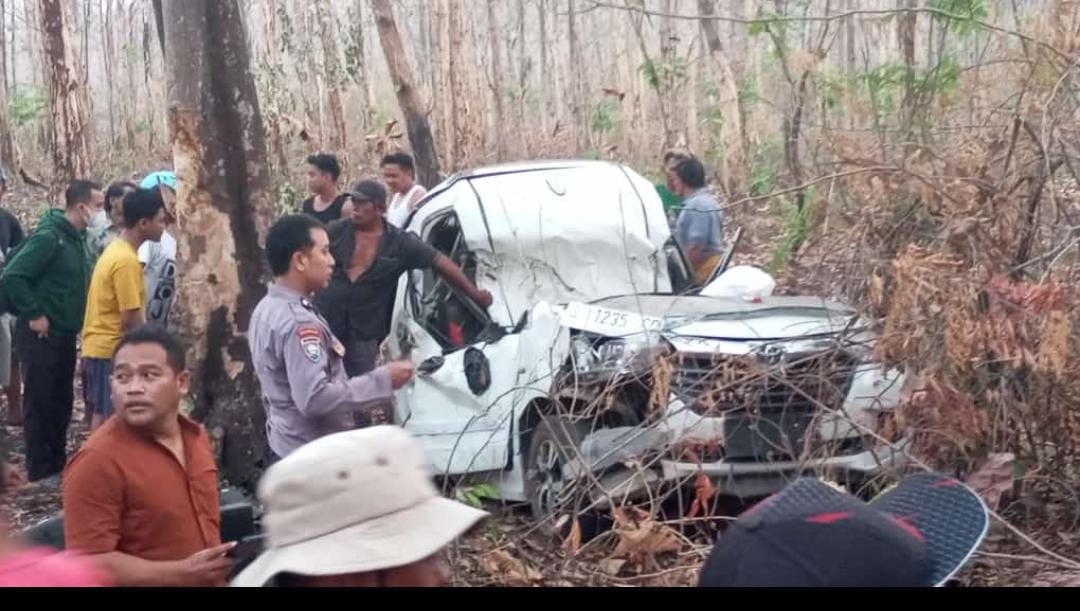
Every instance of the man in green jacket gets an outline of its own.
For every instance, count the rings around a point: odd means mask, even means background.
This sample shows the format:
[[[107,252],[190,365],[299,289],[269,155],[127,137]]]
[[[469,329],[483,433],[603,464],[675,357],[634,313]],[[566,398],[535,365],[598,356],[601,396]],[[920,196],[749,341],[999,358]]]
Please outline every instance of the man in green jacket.
[[[66,210],[50,210],[41,218],[35,231],[4,268],[2,279],[7,298],[18,317],[16,328],[16,345],[25,373],[24,421],[27,473],[30,482],[42,481],[45,488],[59,487],[59,479],[66,462],[66,437],[73,407],[73,382],[76,360],[76,338],[82,328],[90,269],[86,258],[85,233],[88,226],[101,223],[104,207],[104,195],[101,186],[83,179],[70,182],[65,194]]]

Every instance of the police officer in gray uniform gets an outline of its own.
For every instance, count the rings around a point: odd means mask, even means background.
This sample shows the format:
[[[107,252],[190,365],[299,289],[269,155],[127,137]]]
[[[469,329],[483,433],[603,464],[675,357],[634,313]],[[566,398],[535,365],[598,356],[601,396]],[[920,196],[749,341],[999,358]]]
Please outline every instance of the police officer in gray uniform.
[[[410,362],[395,362],[364,375],[349,379],[344,368],[344,347],[309,300],[309,296],[327,286],[334,264],[325,227],[316,219],[301,214],[282,217],[271,229],[267,238],[267,256],[276,280],[255,310],[249,327],[248,340],[256,373],[260,382],[267,419],[267,432],[272,462],[279,460],[303,445],[320,437],[354,428],[357,416],[392,403],[392,393],[412,379],[413,367]]]

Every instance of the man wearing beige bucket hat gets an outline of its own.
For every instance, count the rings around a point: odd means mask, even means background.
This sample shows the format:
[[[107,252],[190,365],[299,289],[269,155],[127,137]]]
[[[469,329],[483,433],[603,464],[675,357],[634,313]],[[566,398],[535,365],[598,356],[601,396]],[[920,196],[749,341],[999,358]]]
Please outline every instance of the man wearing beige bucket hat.
[[[488,514],[441,496],[431,480],[421,445],[402,429],[392,426],[380,426],[329,435],[307,444],[272,466],[260,482],[258,495],[266,510],[263,519],[267,549],[234,579],[231,585],[252,587],[271,586],[341,587],[346,586],[444,586],[450,576],[441,552]]]

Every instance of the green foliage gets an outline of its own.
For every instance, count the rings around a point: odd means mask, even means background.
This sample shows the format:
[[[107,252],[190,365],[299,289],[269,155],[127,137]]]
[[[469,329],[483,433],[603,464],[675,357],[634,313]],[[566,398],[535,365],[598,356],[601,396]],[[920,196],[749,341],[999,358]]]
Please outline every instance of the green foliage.
[[[945,20],[949,29],[959,36],[967,36],[984,28],[978,21],[985,21],[989,13],[985,0],[929,0],[928,7],[956,17],[954,18],[935,15],[935,18]]]
[[[706,80],[701,87],[704,100],[704,104],[699,111],[700,123],[703,130],[712,144],[704,153],[705,160],[711,164],[719,164],[724,153],[722,138],[722,131],[725,124],[725,119],[722,107],[720,103],[721,95],[718,85],[715,81]]]
[[[345,73],[354,81],[358,82],[360,73],[360,52],[363,47],[364,43],[363,23],[351,9],[349,13],[351,25],[348,27],[345,38]]]
[[[648,59],[639,67],[639,71],[651,87],[658,90],[665,86],[665,82],[685,79],[688,75],[689,65],[686,59],[681,57],[673,57],[668,61],[655,61]]]
[[[777,179],[777,168],[782,160],[782,148],[780,138],[777,136],[766,140],[754,148],[752,155],[752,166],[749,189],[751,196],[758,196],[766,194],[774,189]]]
[[[740,105],[744,107],[748,107],[760,101],[760,91],[757,74],[752,72],[739,81],[737,90],[738,98]]]
[[[812,187],[806,190],[802,209],[798,208],[794,201],[788,198],[781,200],[783,219],[783,235],[774,247],[768,269],[769,273],[775,274],[789,262],[792,256],[806,240],[809,234],[810,225],[809,221],[812,209],[816,202],[816,193]]]
[[[880,118],[892,113],[906,84],[910,82],[913,92],[918,95],[929,96],[938,96],[950,94],[958,87],[963,69],[951,55],[945,55],[937,65],[926,70],[910,67],[905,64],[892,62],[868,70],[855,77],[856,82],[865,86],[867,94],[874,103]]]
[[[149,121],[143,118],[134,125],[134,132],[137,134],[141,134],[150,131],[151,125]]]
[[[600,152],[594,149],[590,149],[582,152],[582,158],[588,160],[599,160],[603,158]]]
[[[32,87],[18,88],[14,90],[8,105],[8,113],[15,127],[22,127],[40,118],[47,105],[47,97],[43,91]]]
[[[484,500],[498,500],[501,498],[495,488],[489,484],[480,484],[476,485],[463,487],[457,487],[455,491],[455,496],[458,501],[469,505],[475,508],[482,508]]]
[[[822,104],[825,110],[832,110],[836,108],[845,92],[849,86],[847,79],[843,76],[835,73],[828,72],[815,75],[815,86],[820,95]]]
[[[784,16],[780,13],[769,11],[765,11],[759,15],[757,19],[748,25],[747,32],[749,36],[754,37],[764,34],[770,34],[781,40],[785,38],[791,22],[780,19]]]
[[[292,184],[286,183],[279,186],[277,190],[273,211],[275,219],[290,214],[300,213],[302,200],[301,195]]]
[[[592,119],[592,130],[600,134],[609,135],[616,132],[620,124],[620,106],[619,102],[616,98],[608,97],[601,101],[593,108]]]

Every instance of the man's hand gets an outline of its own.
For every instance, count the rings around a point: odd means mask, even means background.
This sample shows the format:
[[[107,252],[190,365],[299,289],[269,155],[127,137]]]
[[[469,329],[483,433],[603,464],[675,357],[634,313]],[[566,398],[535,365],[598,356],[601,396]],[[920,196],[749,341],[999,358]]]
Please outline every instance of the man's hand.
[[[233,542],[229,542],[221,545],[203,550],[192,555],[180,562],[181,572],[180,578],[186,583],[197,586],[217,585],[225,580],[233,566],[233,560],[225,555],[237,544]]]
[[[415,367],[410,361],[396,361],[388,364],[387,367],[390,373],[393,389],[398,390],[411,380],[414,374]]]
[[[474,297],[474,301],[482,308],[486,310],[492,306],[493,302],[493,296],[488,290],[479,290]]]
[[[49,321],[47,317],[44,315],[36,319],[29,321],[29,328],[36,333],[40,339],[48,336],[50,328]]]

